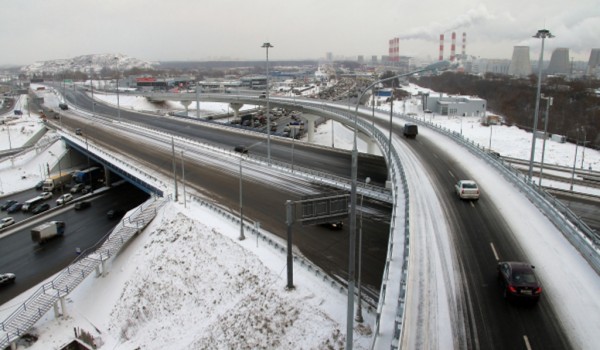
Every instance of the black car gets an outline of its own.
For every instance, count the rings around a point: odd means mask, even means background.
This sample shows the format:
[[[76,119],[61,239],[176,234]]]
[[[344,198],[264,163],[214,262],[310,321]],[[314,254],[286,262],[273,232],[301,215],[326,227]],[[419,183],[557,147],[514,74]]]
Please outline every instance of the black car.
[[[91,202],[87,201],[79,201],[81,202],[77,202],[74,206],[74,209],[77,210],[82,210],[91,206]]]
[[[234,147],[234,151],[236,152],[243,153],[248,153],[248,148],[246,146],[242,145],[238,145]]]
[[[117,219],[122,217],[125,213],[125,211],[120,209],[112,209],[107,212],[107,218],[112,220],[113,219]]]
[[[47,203],[42,203],[34,208],[31,212],[33,215],[41,213],[50,209],[50,205]]]
[[[24,204],[16,202],[6,209],[7,213],[14,213],[20,211],[23,205]]]
[[[6,210],[12,206],[13,205],[17,203],[17,201],[15,200],[7,200],[0,208],[2,211]]]
[[[44,182],[43,179],[41,182],[40,180],[37,184],[36,182],[35,189],[38,190],[42,190]]]
[[[503,289],[503,297],[509,300],[525,300],[534,302],[538,301],[542,292],[541,284],[535,275],[533,265],[523,262],[507,261],[509,262],[499,262],[497,266],[498,274],[498,278]]]
[[[0,286],[3,286],[12,283],[14,283],[16,278],[15,274],[11,273],[2,273],[4,274],[0,274]]]

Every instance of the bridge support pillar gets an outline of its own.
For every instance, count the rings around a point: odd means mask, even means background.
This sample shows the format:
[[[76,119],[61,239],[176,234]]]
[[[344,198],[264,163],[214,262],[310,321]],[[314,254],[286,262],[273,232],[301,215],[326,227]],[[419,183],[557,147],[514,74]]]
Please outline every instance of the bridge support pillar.
[[[58,303],[56,302],[53,303],[53,308],[54,316],[55,318],[59,318],[60,316],[59,308],[58,307]]]
[[[17,345],[15,341],[14,341],[10,343],[10,349],[13,350],[17,350]]]
[[[110,169],[106,166],[104,166],[104,185],[110,188],[111,184]]]
[[[96,277],[100,277],[102,275],[101,272],[100,268],[101,267],[97,266],[95,268],[95,275]]]
[[[103,259],[101,262],[101,272],[100,272],[102,277],[105,277],[107,273],[106,268],[106,260]]]
[[[234,119],[239,119],[239,111],[243,105],[242,103],[232,102],[229,105],[232,109],[234,112]]]
[[[307,119],[308,140],[308,142],[314,142],[314,140],[315,122],[318,118],[317,116],[309,115],[303,115],[303,117]]]
[[[358,136],[358,138],[367,144],[367,153],[370,154],[375,154],[376,144],[374,140],[368,135],[359,132],[357,136]]]
[[[185,107],[186,115],[188,115],[189,109],[189,105],[190,105],[192,101],[186,100],[181,100],[183,101],[178,101]]]
[[[63,296],[64,297],[60,297],[60,301],[61,307],[60,305],[62,312],[62,317],[66,317],[68,314],[67,315],[67,310],[66,306],[65,297]]]

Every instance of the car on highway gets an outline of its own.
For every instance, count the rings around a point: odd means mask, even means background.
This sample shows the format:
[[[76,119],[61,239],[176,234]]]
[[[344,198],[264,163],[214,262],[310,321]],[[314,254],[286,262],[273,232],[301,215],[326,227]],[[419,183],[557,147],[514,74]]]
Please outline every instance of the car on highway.
[[[19,203],[15,200],[7,200],[5,203],[4,202],[0,208],[0,209],[4,211],[11,207],[13,205],[17,203]]]
[[[81,192],[82,192],[82,194],[92,193],[93,191],[93,187],[90,185],[85,185]]]
[[[58,206],[63,205],[72,200],[73,198],[73,196],[69,193],[68,193],[61,195],[56,201],[56,205]]]
[[[107,212],[107,218],[111,220],[114,219],[121,218],[125,213],[125,211],[121,209],[112,209]]]
[[[0,286],[3,286],[12,283],[14,283],[16,278],[16,275],[12,273],[2,273],[4,274],[0,274]]]
[[[542,288],[541,284],[535,275],[534,270],[535,266],[525,262],[507,261],[497,263],[498,278],[503,290],[503,295],[506,300],[525,300],[535,302],[539,300],[542,292]]]
[[[75,130],[75,134],[78,135],[82,135],[82,130],[80,128],[76,128]]]
[[[42,180],[38,182],[37,182],[35,186],[36,191],[37,190],[41,190],[43,187],[44,181]]]
[[[243,153],[243,154],[248,153],[248,148],[246,146],[242,145],[237,145],[234,147],[234,151],[236,152]]]
[[[71,193],[76,193],[80,192],[84,189],[85,185],[82,183],[78,183],[74,185],[73,185],[70,190]]]
[[[13,217],[6,217],[0,220],[0,228],[4,228],[12,225],[16,222],[15,221]]]
[[[77,202],[74,206],[74,209],[77,210],[82,210],[91,206],[91,202],[87,201],[79,201],[81,202]]]
[[[43,192],[40,194],[40,198],[41,197],[45,200],[52,198],[53,195],[52,192]]]
[[[31,210],[31,213],[35,215],[41,213],[50,209],[50,204],[46,203],[43,203],[39,205],[33,208],[35,209]]]
[[[22,203],[16,202],[6,209],[7,213],[14,213],[20,211],[23,205]]]
[[[478,200],[480,195],[480,191],[478,186],[476,182],[472,180],[459,180],[455,185],[455,191],[457,195],[458,195],[460,199],[467,199]]]

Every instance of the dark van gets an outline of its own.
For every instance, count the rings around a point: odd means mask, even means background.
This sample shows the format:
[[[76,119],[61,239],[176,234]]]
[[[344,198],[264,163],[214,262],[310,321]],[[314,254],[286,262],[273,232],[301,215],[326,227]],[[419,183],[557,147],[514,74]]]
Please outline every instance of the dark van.
[[[417,136],[418,132],[418,126],[415,124],[410,123],[406,123],[404,126],[403,131],[403,135],[408,138],[414,138]]]

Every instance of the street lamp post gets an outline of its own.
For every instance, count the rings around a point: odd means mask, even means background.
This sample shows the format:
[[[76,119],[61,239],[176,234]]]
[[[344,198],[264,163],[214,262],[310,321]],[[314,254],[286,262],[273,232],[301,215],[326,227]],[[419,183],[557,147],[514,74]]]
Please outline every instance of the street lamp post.
[[[271,123],[270,116],[269,93],[269,60],[268,56],[269,48],[275,47],[268,42],[265,42],[261,47],[266,49],[266,92],[265,96],[266,98],[267,120],[267,149],[268,161],[269,167],[271,164],[271,156],[270,137],[271,133],[270,129]]]
[[[541,29],[533,37],[542,39],[541,49],[538,64],[538,78],[537,87],[535,108],[534,115],[534,121],[532,133],[532,138],[531,153],[529,165],[528,178],[529,183],[533,182],[532,181],[533,165],[535,153],[536,139],[536,135],[538,120],[540,99],[541,91],[542,69],[545,39],[554,37],[549,30]]]
[[[445,69],[449,67],[449,61],[439,61],[422,69],[376,81],[363,90],[357,101],[354,117],[354,131],[352,155],[351,182],[350,209],[349,253],[348,284],[348,301],[347,320],[346,343],[346,349],[351,350],[353,345],[353,317],[354,311],[355,271],[356,237],[356,199],[357,177],[357,167],[358,157],[357,144],[358,122],[358,110],[360,102],[365,93],[371,89],[376,85],[390,80],[412,75],[422,72],[440,69]]]
[[[95,103],[94,99],[93,80],[93,67],[90,66],[90,84],[91,92],[92,104],[93,118],[95,115]],[[89,61],[90,65],[92,64],[92,61]]]
[[[118,118],[120,122],[121,117],[120,110],[119,91],[119,66],[118,61],[119,63],[119,58],[117,57],[115,57],[116,65],[117,76],[116,77],[116,90],[117,102]]]
[[[360,217],[359,234],[358,243],[359,241],[358,252],[358,274],[357,287],[358,291],[357,298],[357,307],[355,319],[356,321],[361,323],[363,322],[362,309],[361,281],[362,263],[362,227],[363,219],[362,221],[363,213],[363,205],[364,193],[361,196],[361,205],[360,203],[361,208]],[[370,177],[366,177],[365,182],[365,189],[367,184],[369,184],[371,180]]]
[[[240,236],[237,238],[240,240],[245,240],[244,230],[243,209],[243,181],[242,162],[244,153],[240,153],[239,170],[239,196],[240,218]],[[248,147],[247,148],[247,152],[248,151],[254,147],[262,143],[264,141],[260,141]]]
[[[546,97],[542,95],[541,94],[541,98],[546,100],[546,110],[544,124],[544,136],[542,148],[542,154],[540,170],[539,179],[539,187],[540,189],[542,185],[543,171],[544,166],[545,148],[547,136],[547,131],[549,119],[549,107],[552,105],[553,99],[552,97]]]

